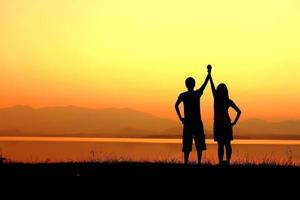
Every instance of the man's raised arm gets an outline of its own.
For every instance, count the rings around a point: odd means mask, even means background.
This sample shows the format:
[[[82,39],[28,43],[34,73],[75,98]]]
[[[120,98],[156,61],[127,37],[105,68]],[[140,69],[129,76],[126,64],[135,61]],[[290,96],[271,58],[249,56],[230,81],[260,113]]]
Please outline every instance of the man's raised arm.
[[[206,78],[203,84],[202,85],[197,91],[203,93],[204,90],[210,79],[211,73],[211,69],[212,71],[211,65],[208,65],[207,67],[208,73]]]

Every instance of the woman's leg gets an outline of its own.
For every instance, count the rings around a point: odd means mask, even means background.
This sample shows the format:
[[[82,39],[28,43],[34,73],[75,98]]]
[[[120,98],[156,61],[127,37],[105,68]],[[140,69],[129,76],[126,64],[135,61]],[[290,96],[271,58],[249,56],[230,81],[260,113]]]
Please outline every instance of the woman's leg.
[[[225,144],[226,150],[226,160],[229,165],[230,163],[232,152],[231,142],[229,140],[229,142]]]
[[[223,143],[219,141],[218,144],[218,153],[219,163],[222,164],[224,156],[224,144]]]

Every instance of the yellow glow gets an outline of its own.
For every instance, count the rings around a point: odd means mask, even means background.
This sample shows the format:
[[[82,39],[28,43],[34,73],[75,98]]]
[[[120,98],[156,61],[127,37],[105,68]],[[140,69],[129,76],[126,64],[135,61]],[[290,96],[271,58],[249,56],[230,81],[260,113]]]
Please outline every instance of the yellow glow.
[[[150,1],[132,0],[97,0],[0,0],[0,67],[1,71],[0,88],[0,107],[18,104],[26,104],[36,106],[63,105],[75,105],[91,107],[131,107],[165,117],[176,117],[173,106],[178,94],[185,90],[184,81],[188,75],[197,78],[197,87],[204,81],[207,63],[213,64],[213,75],[217,83],[224,82],[228,85],[232,99],[243,109],[243,118],[287,119],[298,118],[300,114],[300,78],[300,61],[299,57],[300,47],[300,3],[296,0],[255,0],[247,2],[238,0],[212,0],[208,1],[198,0],[154,0]],[[205,119],[212,119],[212,101],[210,90],[206,90],[202,103],[202,112]]]

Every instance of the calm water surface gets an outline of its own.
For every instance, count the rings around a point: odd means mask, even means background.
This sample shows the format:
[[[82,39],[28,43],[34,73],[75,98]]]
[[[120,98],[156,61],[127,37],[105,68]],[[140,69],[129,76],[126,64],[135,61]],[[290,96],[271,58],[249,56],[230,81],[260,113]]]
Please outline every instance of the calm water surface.
[[[157,139],[125,138],[90,138],[68,137],[0,137],[0,152],[5,157],[12,161],[31,162],[49,162],[72,161],[111,161],[116,160],[120,161],[124,160],[129,161],[172,161],[179,162],[182,160],[181,145],[181,139]],[[233,140],[233,162],[253,162],[257,163],[264,162],[291,163],[300,164],[300,140]],[[204,154],[204,162],[208,162],[217,163],[217,147],[215,142],[210,139],[206,139],[208,149]],[[197,153],[193,152],[190,160],[195,161]]]

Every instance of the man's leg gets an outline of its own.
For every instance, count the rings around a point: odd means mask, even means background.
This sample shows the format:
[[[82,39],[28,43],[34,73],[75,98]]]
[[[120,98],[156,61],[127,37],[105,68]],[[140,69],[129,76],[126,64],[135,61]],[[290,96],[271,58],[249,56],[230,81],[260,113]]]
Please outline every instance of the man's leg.
[[[199,133],[200,134],[195,134],[194,137],[196,147],[197,151],[198,160],[198,164],[201,164],[202,158],[202,154],[205,149],[206,151],[205,135],[201,132],[203,132],[200,128]]]
[[[189,155],[190,153],[191,152],[188,151],[184,152],[184,164],[188,164],[189,159]]]
[[[183,150],[182,150],[184,153],[184,164],[188,164],[189,160],[189,156],[191,151],[192,151],[192,143],[193,143],[192,139],[192,135],[190,131],[190,130],[186,124],[185,124],[183,136]]]

